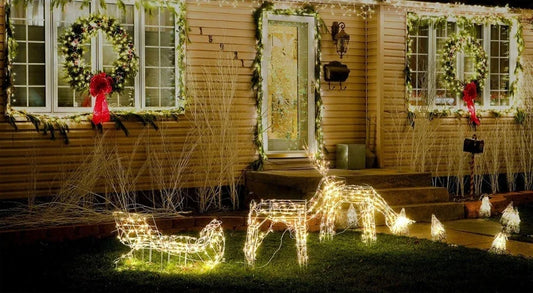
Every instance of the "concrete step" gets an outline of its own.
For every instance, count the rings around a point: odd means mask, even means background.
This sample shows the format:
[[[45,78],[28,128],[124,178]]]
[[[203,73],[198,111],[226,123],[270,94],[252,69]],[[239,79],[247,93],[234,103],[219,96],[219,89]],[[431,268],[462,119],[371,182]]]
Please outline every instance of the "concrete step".
[[[376,190],[385,200],[388,204],[392,206],[407,205],[427,203],[431,203],[446,202],[449,200],[449,196],[448,192],[446,188],[438,187],[408,187],[396,188],[378,189]]]
[[[431,215],[434,214],[441,221],[445,221],[463,219],[465,218],[464,204],[455,202],[443,202],[439,203],[434,203],[418,204],[398,206],[391,206],[395,211],[399,213],[403,207],[405,208],[407,218],[417,221],[415,222],[431,222]],[[384,225],[385,223],[383,215],[379,213],[376,214],[376,225]]]
[[[246,186],[249,193],[255,198],[271,198],[302,199],[314,194],[322,176],[316,170],[274,170],[272,171],[254,171],[246,172]],[[406,187],[426,187],[431,186],[431,173],[425,173],[402,172],[397,170],[383,169],[348,170],[334,169],[330,169],[328,175],[345,178],[347,184],[366,185],[370,185],[377,189],[403,188]]]
[[[280,170],[310,170],[315,169],[308,158],[284,158],[282,159],[269,159],[264,162],[263,167],[263,171]]]

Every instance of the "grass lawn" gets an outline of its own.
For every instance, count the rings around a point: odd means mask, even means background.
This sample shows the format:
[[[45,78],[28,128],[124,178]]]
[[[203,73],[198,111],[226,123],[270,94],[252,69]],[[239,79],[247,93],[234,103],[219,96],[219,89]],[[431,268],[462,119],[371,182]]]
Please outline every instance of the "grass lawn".
[[[242,249],[245,237],[245,232],[226,232],[226,246],[225,261],[210,271],[195,267],[184,270],[172,269],[159,270],[160,264],[135,266],[136,270],[128,269],[124,264],[117,270],[112,261],[129,250],[115,239],[73,241],[59,244],[42,244],[31,246],[2,248],[0,252],[0,292],[22,291],[80,292],[218,292],[225,291],[236,292],[297,291],[320,292],[327,291],[384,292],[530,292],[533,285],[533,260],[518,257],[493,255],[484,251],[450,246],[425,240],[378,234],[378,242],[372,246],[365,246],[360,240],[360,233],[350,231],[339,235],[329,242],[319,243],[317,233],[310,233],[308,241],[309,263],[306,269],[300,269],[297,264],[294,242],[287,232],[283,239],[283,245],[268,265],[264,266],[279,246],[282,233],[275,233],[268,236],[260,249],[256,269],[245,267]]]
[[[533,243],[533,204],[527,204],[525,205],[521,205],[517,207],[518,209],[521,220],[520,227],[520,233],[512,236],[509,238],[511,239],[520,241]],[[497,217],[498,222],[500,219],[500,217]]]

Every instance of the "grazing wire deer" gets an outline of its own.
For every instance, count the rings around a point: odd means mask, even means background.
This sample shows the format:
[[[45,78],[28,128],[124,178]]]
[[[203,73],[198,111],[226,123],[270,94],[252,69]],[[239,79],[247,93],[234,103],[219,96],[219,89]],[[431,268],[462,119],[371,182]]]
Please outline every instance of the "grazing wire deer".
[[[283,223],[295,238],[299,265],[306,265],[308,260],[306,243],[307,235],[307,220],[320,217],[320,240],[331,240],[335,234],[335,219],[338,209],[345,203],[353,204],[359,208],[362,216],[362,242],[369,243],[376,240],[375,221],[374,214],[378,212],[384,215],[386,224],[394,234],[406,233],[408,225],[415,222],[405,217],[404,213],[397,214],[371,186],[347,185],[342,178],[327,175],[328,170],[326,161],[313,160],[314,166],[322,176],[316,192],[309,201],[309,207],[306,200],[286,200],[272,199],[262,200],[257,204],[254,200],[250,204],[250,209],[248,217],[248,226],[244,252],[247,263],[252,266],[255,264],[257,250],[266,236],[273,231],[272,226],[277,223]],[[260,228],[270,222],[265,232]]]

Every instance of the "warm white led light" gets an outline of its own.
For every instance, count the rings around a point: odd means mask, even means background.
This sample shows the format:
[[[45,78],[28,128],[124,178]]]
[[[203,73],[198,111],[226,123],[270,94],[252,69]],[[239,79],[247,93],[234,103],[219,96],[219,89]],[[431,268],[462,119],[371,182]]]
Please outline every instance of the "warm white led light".
[[[152,217],[150,216],[137,213],[113,212],[119,239],[121,243],[131,248],[131,251],[121,256],[117,261],[124,258],[132,258],[135,251],[149,250],[149,260],[151,263],[153,250],[158,251],[162,254],[166,253],[168,261],[173,256],[177,256],[180,261],[180,265],[185,265],[191,261],[199,261],[204,263],[210,267],[213,267],[223,259],[225,244],[224,234],[221,225],[221,221],[214,219],[205,227],[201,230],[198,238],[187,236],[164,235],[158,230]],[[148,221],[149,216],[152,219]],[[161,262],[163,261],[163,257],[161,257]]]

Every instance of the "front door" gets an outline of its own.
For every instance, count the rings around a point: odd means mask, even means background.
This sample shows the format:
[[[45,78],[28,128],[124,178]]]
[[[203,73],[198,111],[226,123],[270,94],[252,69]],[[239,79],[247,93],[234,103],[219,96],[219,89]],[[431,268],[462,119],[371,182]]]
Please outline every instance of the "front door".
[[[314,86],[315,55],[314,18],[305,16],[267,15],[263,23],[263,42],[265,49],[262,62],[263,88],[264,95],[262,108],[263,134],[264,149],[268,157],[305,157],[305,147],[314,152],[315,144],[315,109]]]

